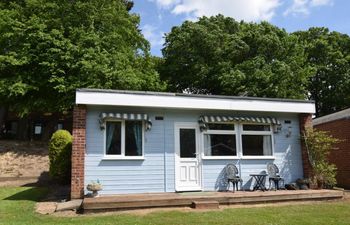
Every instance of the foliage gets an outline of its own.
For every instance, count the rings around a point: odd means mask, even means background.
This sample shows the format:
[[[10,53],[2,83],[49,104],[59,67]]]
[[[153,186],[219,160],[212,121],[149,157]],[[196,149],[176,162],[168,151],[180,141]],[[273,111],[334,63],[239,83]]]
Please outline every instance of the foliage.
[[[88,182],[86,189],[90,191],[99,191],[103,189],[103,187],[99,180],[95,181],[97,182],[93,181],[92,180],[89,184]]]
[[[309,65],[313,67],[314,69],[308,88],[310,95],[310,99],[315,100],[316,106],[316,115],[321,116],[329,114],[349,107],[350,103],[350,38],[348,35],[337,32],[331,32],[326,28],[311,28],[307,31],[302,31],[294,33],[299,37],[300,43],[305,47],[306,55],[306,59]]]
[[[158,74],[154,69],[149,53],[149,43],[143,36],[138,28],[140,20],[138,16],[128,12],[134,2],[126,0],[73,0],[10,0],[0,2],[0,105],[10,106],[12,110],[19,112],[23,115],[32,111],[63,111],[71,108],[74,101],[74,93],[77,88],[131,89],[138,90],[162,90],[165,86],[160,82]]]
[[[303,137],[307,150],[310,163],[312,167],[312,182],[316,184],[320,187],[332,187],[337,183],[335,178],[336,174],[336,165],[328,163],[328,156],[330,152],[334,149],[334,145],[340,142],[340,140],[329,135],[328,132],[323,131],[319,131],[308,127],[304,133]]]
[[[170,33],[166,35],[165,46],[162,51],[164,56],[164,61],[160,69],[161,77],[169,81],[169,88],[175,91],[187,91],[193,93],[258,96],[263,97],[306,98],[306,86],[312,69],[305,64],[305,57],[303,46],[298,43],[297,36],[288,34],[285,30],[276,27],[266,22],[254,23],[237,22],[231,18],[219,15],[211,17],[202,17],[196,22],[186,21],[181,26],[173,27]]]
[[[346,201],[336,201],[310,204],[282,205],[246,208],[229,208],[221,210],[203,211],[195,212],[186,210],[185,211],[162,211],[146,214],[139,215],[134,213],[95,215],[65,216],[55,215],[57,216],[43,215],[34,212],[36,202],[45,197],[48,192],[40,188],[24,187],[4,187],[0,189],[0,225],[35,224],[42,224],[65,225],[82,224],[87,225],[106,224],[141,225],[145,224],[160,225],[166,224],[173,225],[178,224],[195,225],[200,224],[204,225],[209,224],[231,225],[240,224],[287,224],[316,224],[320,225],[339,224],[350,224],[350,204]]]
[[[52,136],[49,143],[49,151],[50,167],[49,171],[51,176],[56,180],[62,183],[69,183],[71,176],[71,160],[72,144],[73,138],[69,131],[63,130],[57,130]]]

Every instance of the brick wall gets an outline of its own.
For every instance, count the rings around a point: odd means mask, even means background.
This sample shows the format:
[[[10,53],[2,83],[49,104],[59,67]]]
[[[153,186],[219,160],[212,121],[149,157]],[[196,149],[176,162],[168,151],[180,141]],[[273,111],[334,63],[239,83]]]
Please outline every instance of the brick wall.
[[[303,170],[304,178],[307,178],[311,176],[312,168],[308,158],[307,150],[305,145],[303,141],[301,141],[301,150],[302,156]],[[306,128],[308,127],[312,127],[312,114],[299,114],[299,120],[300,132],[300,136],[302,137]]]
[[[341,119],[317,125],[315,125],[315,128],[320,130],[329,131],[332,136],[339,139],[343,140],[341,143],[337,144],[335,149],[330,153],[329,158],[330,162],[335,164],[337,167],[337,186],[343,187],[349,189],[350,189],[350,119],[343,118],[345,119]]]
[[[84,160],[85,156],[86,134],[86,107],[81,105],[74,107],[73,114],[73,136],[72,157],[72,161],[71,192],[71,199],[82,198],[84,195]]]

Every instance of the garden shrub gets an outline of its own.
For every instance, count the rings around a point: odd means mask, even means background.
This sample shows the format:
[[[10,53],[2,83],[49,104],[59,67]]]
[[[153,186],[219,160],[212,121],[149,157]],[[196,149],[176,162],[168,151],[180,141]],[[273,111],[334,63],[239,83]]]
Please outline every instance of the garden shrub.
[[[310,182],[320,188],[327,188],[332,187],[336,185],[336,167],[334,164],[330,164],[328,160],[328,156],[330,152],[334,149],[334,144],[341,142],[339,139],[335,138],[328,134],[328,132],[315,130],[317,129],[308,128],[304,133],[303,137],[306,147],[308,153],[309,161],[312,167],[312,173],[311,177]]]
[[[73,138],[69,131],[65,130],[57,130],[52,136],[49,143],[49,155],[50,165],[49,172],[51,177],[55,180],[61,183],[66,184],[70,183],[71,173],[71,160],[72,144]]]

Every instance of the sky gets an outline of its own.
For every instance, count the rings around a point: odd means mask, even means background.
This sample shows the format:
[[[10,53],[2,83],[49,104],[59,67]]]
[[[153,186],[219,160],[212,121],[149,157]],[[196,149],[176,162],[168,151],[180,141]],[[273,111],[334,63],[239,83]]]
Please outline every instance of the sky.
[[[134,0],[134,5],[132,12],[140,15],[141,19],[140,27],[145,38],[151,43],[151,55],[162,56],[161,51],[164,40],[164,34],[170,32],[173,26],[179,26],[186,20],[196,21],[198,17],[205,16],[211,16],[221,14],[231,17],[239,21],[254,22],[267,21],[281,28],[285,29],[289,32],[293,32],[299,30],[306,30],[311,27],[327,27],[331,30],[343,33],[350,34],[350,0]]]

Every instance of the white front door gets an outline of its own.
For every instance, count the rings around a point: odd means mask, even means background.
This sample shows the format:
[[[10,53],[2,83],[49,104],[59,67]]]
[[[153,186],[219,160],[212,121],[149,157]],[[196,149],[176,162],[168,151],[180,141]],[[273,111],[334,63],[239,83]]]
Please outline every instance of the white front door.
[[[198,147],[199,143],[198,139],[199,135],[198,123],[176,123],[175,126],[175,173],[176,181],[175,183],[176,191],[197,191],[201,190],[200,156]]]

